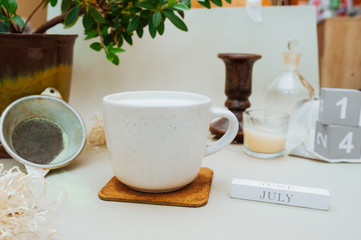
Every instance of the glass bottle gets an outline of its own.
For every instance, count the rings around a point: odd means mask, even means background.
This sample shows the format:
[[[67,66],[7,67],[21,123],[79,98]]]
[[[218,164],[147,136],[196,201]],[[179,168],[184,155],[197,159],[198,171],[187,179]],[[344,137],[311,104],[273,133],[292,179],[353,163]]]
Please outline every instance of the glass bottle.
[[[287,145],[295,145],[307,139],[309,136],[312,124],[312,102],[314,95],[314,88],[307,82],[299,71],[299,66],[301,54],[302,53],[294,51],[298,41],[294,40],[288,43],[289,52],[283,53],[284,57],[284,71],[269,84],[266,93],[266,109],[272,111],[272,110],[279,111],[288,112],[290,115],[289,127],[287,139]]]
[[[310,84],[306,81],[299,71],[299,65],[301,53],[293,51],[298,43],[294,40],[288,43],[289,52],[283,53],[284,57],[284,71],[271,82],[267,88],[266,103],[266,109],[271,110],[285,111],[291,114],[297,106],[304,103],[304,102],[312,99],[314,95],[314,90]]]

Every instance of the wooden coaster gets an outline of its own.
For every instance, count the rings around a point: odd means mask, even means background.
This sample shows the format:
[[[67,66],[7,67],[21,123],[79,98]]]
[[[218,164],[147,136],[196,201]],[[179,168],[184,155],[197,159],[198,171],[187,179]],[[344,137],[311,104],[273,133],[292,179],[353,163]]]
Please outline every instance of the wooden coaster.
[[[172,192],[164,193],[146,193],[137,191],[129,188],[118,180],[115,176],[100,190],[98,194],[100,199],[110,201],[115,201],[136,203],[140,203],[162,205],[176,206],[191,207],[199,207],[203,206],[207,204],[211,187],[213,176],[213,170],[208,168],[202,167],[196,179],[191,183],[185,187],[176,191]]]

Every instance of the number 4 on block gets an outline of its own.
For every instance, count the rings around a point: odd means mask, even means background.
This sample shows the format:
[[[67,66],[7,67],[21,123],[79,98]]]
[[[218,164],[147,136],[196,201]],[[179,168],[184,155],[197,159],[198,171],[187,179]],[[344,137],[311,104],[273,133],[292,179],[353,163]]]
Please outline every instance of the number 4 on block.
[[[348,126],[334,125],[325,125],[318,121],[316,123],[315,141],[314,148],[315,152],[316,152],[327,158],[332,159],[357,159],[361,157],[361,128],[359,127]]]
[[[319,121],[324,124],[332,124],[350,126],[361,126],[361,92],[357,90],[351,89],[329,88],[322,88],[320,96]]]

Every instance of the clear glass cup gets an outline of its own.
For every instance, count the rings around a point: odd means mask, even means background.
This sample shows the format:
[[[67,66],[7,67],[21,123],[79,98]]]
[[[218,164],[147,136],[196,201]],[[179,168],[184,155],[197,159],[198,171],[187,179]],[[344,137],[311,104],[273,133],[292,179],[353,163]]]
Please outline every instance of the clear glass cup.
[[[251,156],[261,158],[273,158],[278,157],[283,155],[285,151],[286,139],[290,114],[286,112],[278,111],[272,111],[247,109],[243,114],[244,149],[245,153]]]

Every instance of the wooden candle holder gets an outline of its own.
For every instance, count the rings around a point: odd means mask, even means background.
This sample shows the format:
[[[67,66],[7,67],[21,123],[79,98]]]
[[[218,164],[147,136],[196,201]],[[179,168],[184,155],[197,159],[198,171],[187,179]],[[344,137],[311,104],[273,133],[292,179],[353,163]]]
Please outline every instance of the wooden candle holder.
[[[243,143],[243,119],[242,115],[245,110],[250,107],[250,103],[248,99],[251,94],[252,86],[252,71],[254,62],[261,58],[261,55],[253,54],[231,53],[221,53],[217,56],[224,61],[226,68],[225,95],[226,93],[227,98],[225,105],[228,109],[234,113],[237,118],[239,122],[239,130],[234,140],[239,143]],[[223,136],[226,131],[228,127],[228,121],[222,118],[217,121],[213,122],[210,127],[210,131],[217,139]]]

